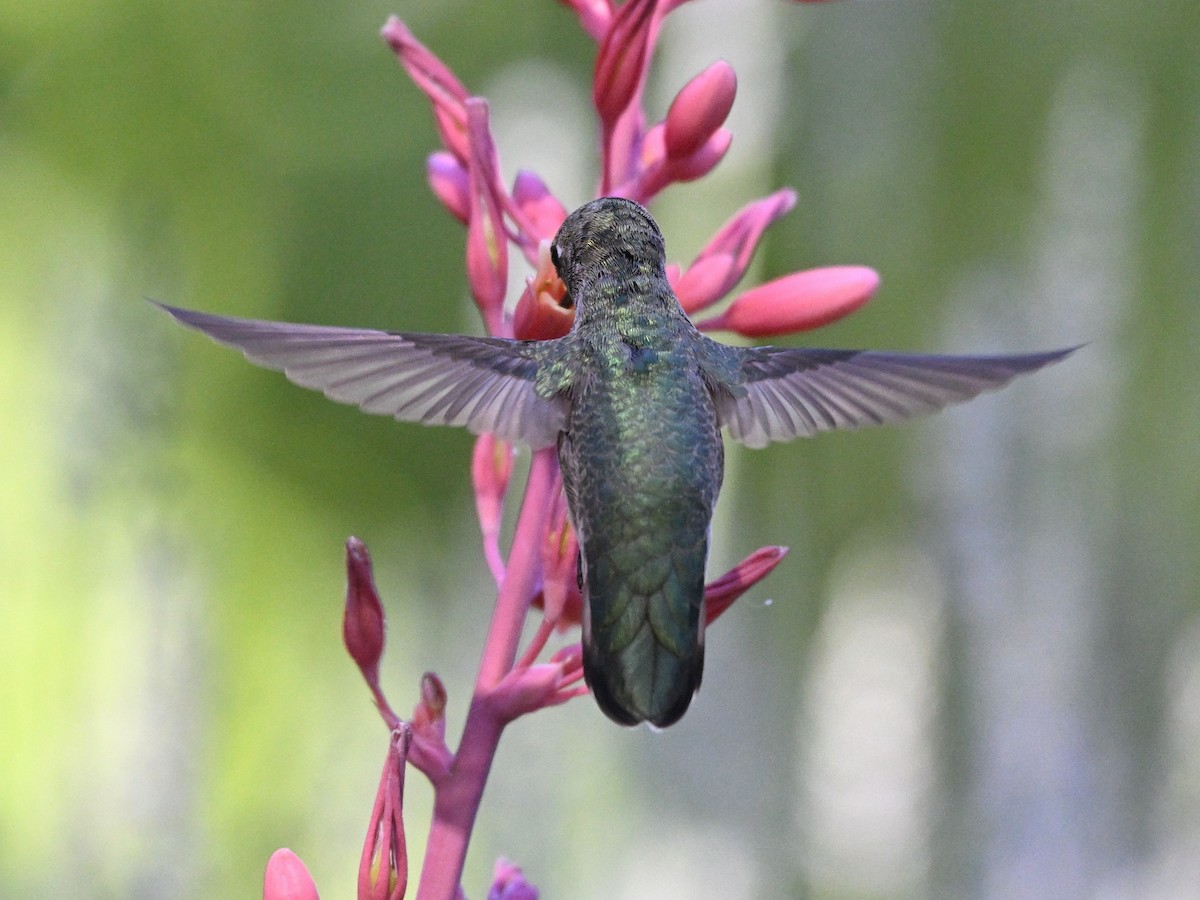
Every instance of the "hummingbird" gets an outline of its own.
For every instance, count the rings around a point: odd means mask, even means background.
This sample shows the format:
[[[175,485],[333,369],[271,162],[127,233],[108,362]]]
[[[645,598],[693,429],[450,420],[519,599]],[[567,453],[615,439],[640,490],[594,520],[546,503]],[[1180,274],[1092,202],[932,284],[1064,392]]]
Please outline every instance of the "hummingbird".
[[[579,543],[578,578],[583,599],[582,644],[585,679],[603,713],[620,724],[666,727],[682,718],[701,682],[704,656],[705,577],[710,525],[723,476],[723,431],[751,448],[832,430],[898,422],[960,402],[1063,359],[1076,348],[1018,355],[961,356],[763,346],[737,347],[711,340],[692,325],[667,281],[663,234],[645,207],[626,199],[606,197],[588,203],[567,216],[550,246],[551,258],[576,312],[571,330],[559,339],[529,340],[330,327],[223,317],[163,305],[175,319],[305,387],[322,390],[329,398],[404,421],[460,426],[534,448],[556,447],[572,525]]]

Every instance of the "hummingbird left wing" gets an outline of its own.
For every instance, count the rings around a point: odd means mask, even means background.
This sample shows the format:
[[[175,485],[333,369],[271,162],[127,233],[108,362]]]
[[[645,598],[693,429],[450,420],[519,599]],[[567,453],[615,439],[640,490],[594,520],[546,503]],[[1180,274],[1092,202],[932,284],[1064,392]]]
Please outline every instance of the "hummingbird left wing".
[[[566,420],[566,385],[553,384],[551,378],[538,376],[549,342],[531,342],[444,334],[394,333],[372,330],[293,324],[218,316],[157,304],[183,324],[240,351],[252,362],[284,373],[293,383],[320,390],[334,400],[359,406],[366,412],[390,415],[402,421],[463,426],[475,433],[493,433],[504,439],[538,448],[553,445]]]
[[[1001,387],[1018,376],[1062,360],[1077,348],[1021,355],[967,356],[941,356],[853,350],[759,347],[740,351],[740,380],[716,397],[719,418],[734,438],[752,448],[831,430],[892,423],[923,415]]]

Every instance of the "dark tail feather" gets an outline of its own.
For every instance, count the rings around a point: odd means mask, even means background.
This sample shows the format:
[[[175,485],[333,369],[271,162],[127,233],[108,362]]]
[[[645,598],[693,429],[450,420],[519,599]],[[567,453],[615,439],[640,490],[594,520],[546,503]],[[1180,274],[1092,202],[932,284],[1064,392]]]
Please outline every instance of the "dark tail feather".
[[[616,722],[632,726],[646,720],[662,729],[681,719],[701,683],[704,656],[703,635],[703,571],[685,591],[674,577],[668,579],[665,588],[647,597],[629,593],[629,583],[607,586],[613,591],[598,604],[594,593],[588,599],[591,615],[589,633],[585,634],[583,657],[585,678],[603,712]]]

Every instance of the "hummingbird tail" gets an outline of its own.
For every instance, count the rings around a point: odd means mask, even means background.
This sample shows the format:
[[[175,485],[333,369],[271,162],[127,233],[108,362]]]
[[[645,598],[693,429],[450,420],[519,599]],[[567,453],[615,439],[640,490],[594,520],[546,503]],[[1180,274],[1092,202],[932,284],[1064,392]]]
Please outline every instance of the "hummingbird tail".
[[[600,592],[594,582],[589,587],[587,603],[590,615],[584,631],[583,658],[585,678],[603,712],[616,722],[633,726],[645,720],[662,729],[681,719],[701,683],[704,657],[703,628],[703,569],[690,565],[695,571],[686,586],[673,574],[649,593],[642,593],[636,581],[623,580],[605,585],[608,590]],[[695,555],[703,564],[704,548]]]
[[[701,683],[704,653],[702,644],[696,647],[694,652],[683,659],[656,642],[647,628],[623,651],[617,654],[606,654],[593,643],[584,646],[583,660],[585,677],[598,705],[608,717],[621,724],[631,726],[647,721],[661,729],[672,725],[684,715]]]

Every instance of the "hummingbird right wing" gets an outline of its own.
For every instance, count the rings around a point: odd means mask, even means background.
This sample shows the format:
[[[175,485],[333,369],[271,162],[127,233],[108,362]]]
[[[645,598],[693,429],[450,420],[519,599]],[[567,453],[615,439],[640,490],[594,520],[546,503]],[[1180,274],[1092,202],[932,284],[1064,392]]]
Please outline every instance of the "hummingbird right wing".
[[[367,412],[390,415],[402,421],[463,426],[475,433],[492,433],[504,439],[538,448],[553,445],[566,422],[566,384],[555,384],[545,372],[539,379],[540,363],[546,358],[548,342],[531,342],[444,334],[390,333],[382,331],[284,323],[219,316],[157,304],[184,325],[204,333],[217,342],[239,349],[251,362],[282,372],[295,384],[320,390],[334,400],[358,406]]]
[[[736,362],[726,355],[721,361],[723,391],[716,393],[718,416],[734,438],[751,447],[760,448],[772,441],[784,441],[829,430],[893,423],[930,413],[1003,386],[1018,376],[1059,361],[1078,348],[1020,355],[967,356],[940,356],[870,351],[765,347],[738,349]]]

